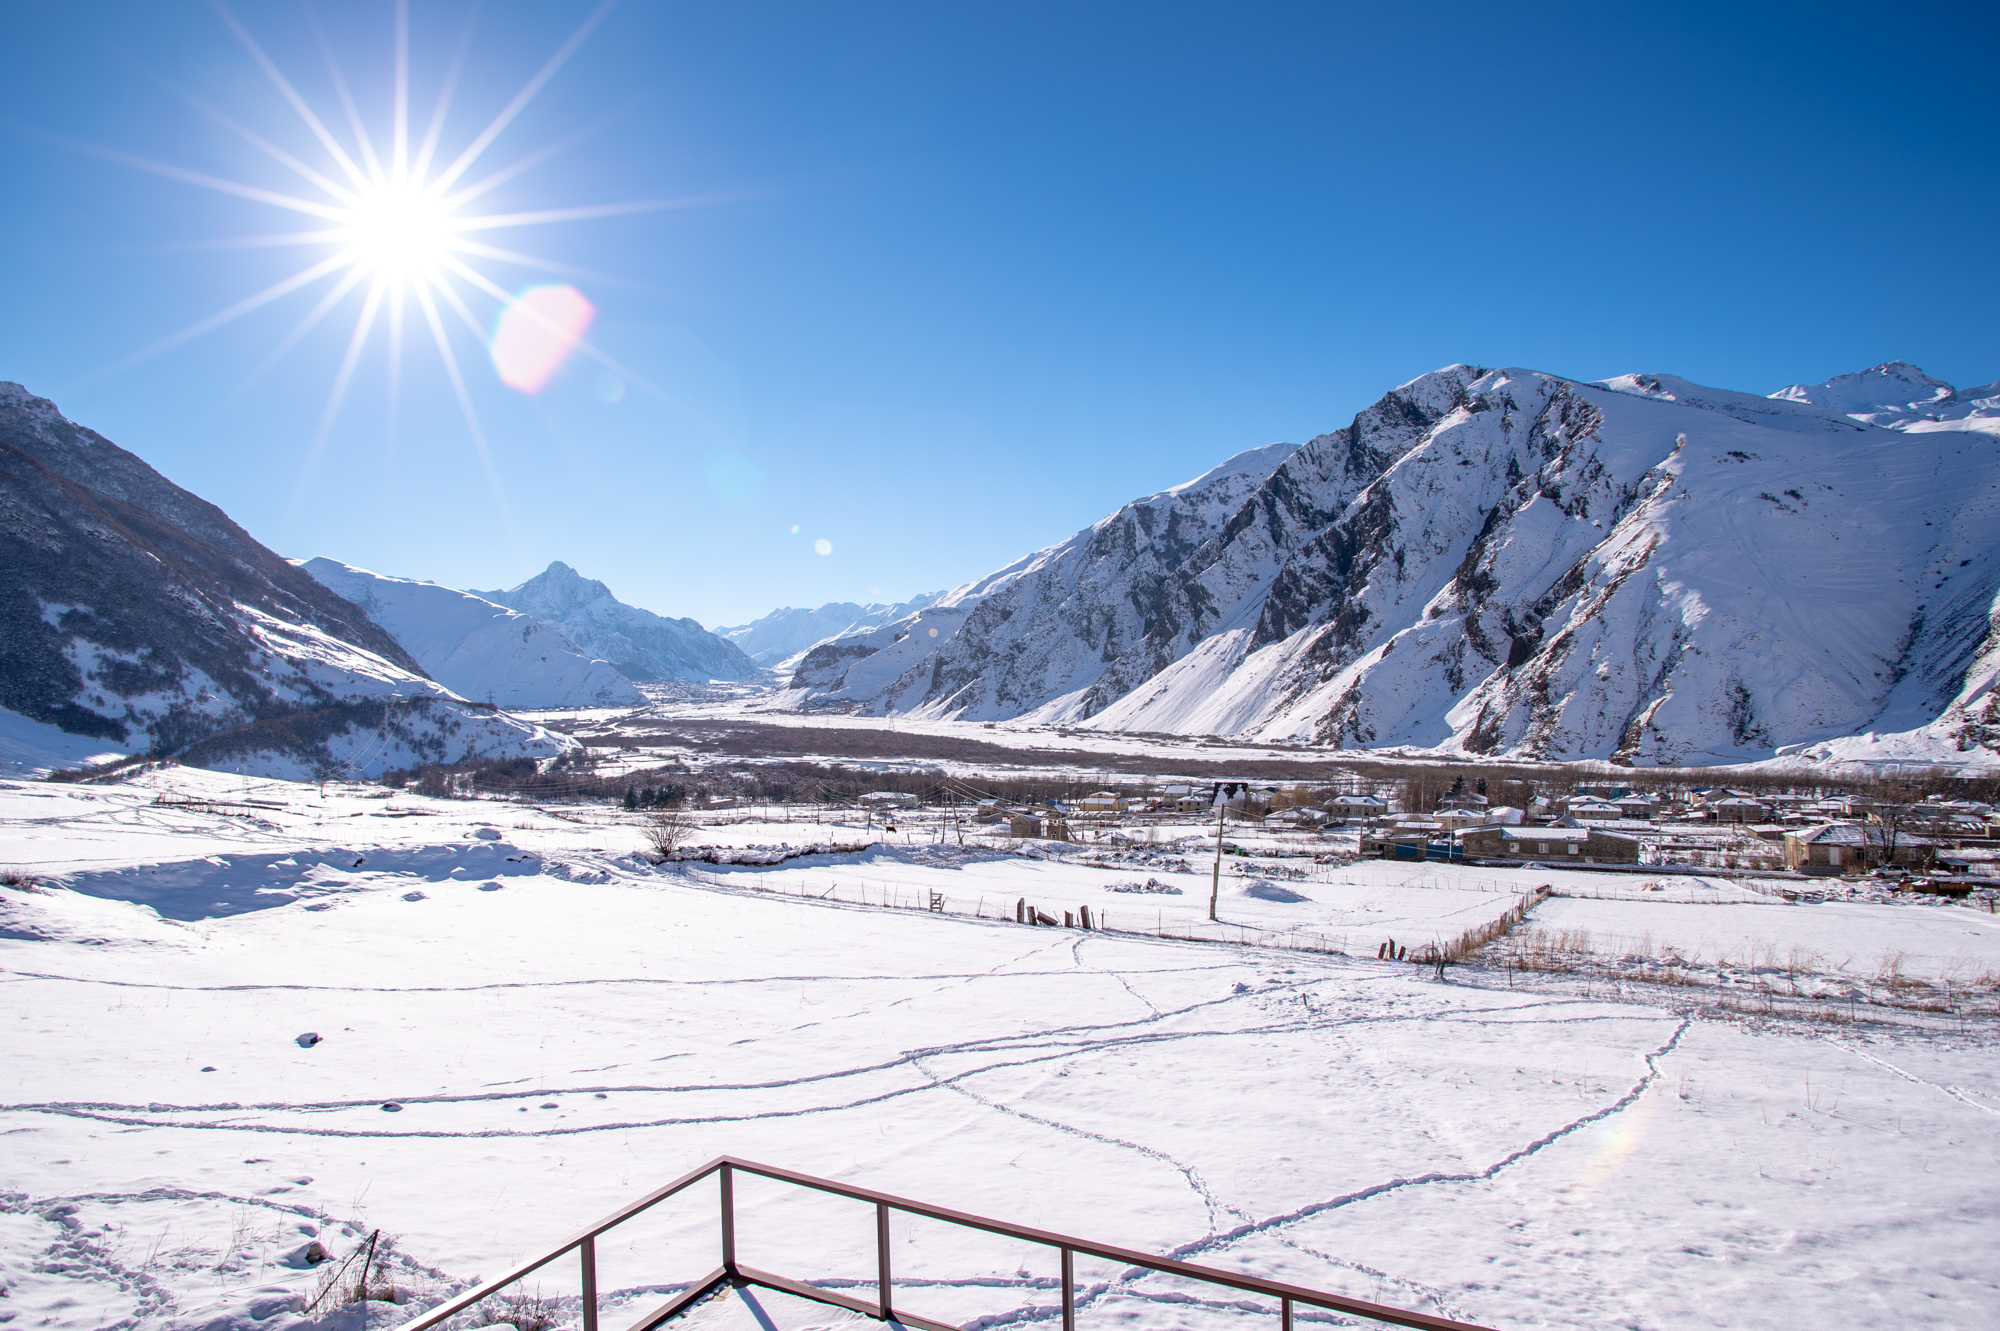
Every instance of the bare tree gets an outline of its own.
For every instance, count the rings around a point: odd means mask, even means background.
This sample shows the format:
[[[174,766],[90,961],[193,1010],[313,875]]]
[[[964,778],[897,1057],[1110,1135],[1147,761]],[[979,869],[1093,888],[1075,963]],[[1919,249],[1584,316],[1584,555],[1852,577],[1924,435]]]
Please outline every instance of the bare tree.
[[[697,820],[677,810],[655,814],[646,823],[644,833],[659,862],[668,861],[700,825]]]

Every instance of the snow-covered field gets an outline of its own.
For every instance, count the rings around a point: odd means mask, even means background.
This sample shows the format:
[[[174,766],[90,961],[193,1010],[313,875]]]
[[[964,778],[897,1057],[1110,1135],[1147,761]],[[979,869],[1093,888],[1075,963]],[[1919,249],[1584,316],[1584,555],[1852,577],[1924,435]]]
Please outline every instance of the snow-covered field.
[[[1742,968],[1798,950],[1866,969],[1897,948],[1912,972],[1995,959],[1994,917],[1965,906],[1865,900],[1793,904],[1727,881],[1599,875],[1227,856],[1220,926],[1206,926],[1208,866],[1188,843],[1024,855],[903,836],[856,854],[655,869],[634,816],[281,783],[170,768],[104,787],[0,782],[0,868],[37,883],[0,887],[0,1133],[0,1316],[16,1326],[328,1329],[362,1324],[353,1310],[309,1322],[297,1311],[322,1278],[304,1259],[312,1241],[343,1257],[378,1229],[409,1303],[372,1305],[368,1325],[387,1325],[713,1156],[728,1152],[968,1210],[1492,1325],[1987,1327],[2000,1320],[2000,1077],[1988,1018],[1850,1022],[1721,1012],[1681,985],[1606,984],[1591,972],[1460,966],[1446,976],[1374,959],[1378,942],[1426,943],[1492,920],[1542,881],[1558,888],[1514,935],[1588,935],[1587,956],[1672,948]],[[968,1232],[898,1221],[899,1298],[913,1311],[962,1324],[1056,1323],[1050,1257]],[[873,1217],[852,1203],[791,1201],[746,1182],[740,1195],[743,1260],[799,1278],[871,1282]],[[607,1241],[599,1257],[612,1327],[715,1264],[713,1193],[701,1188]],[[1138,1327],[1272,1324],[1231,1299],[1080,1262],[1083,1323]],[[695,839],[739,848],[866,840],[863,829],[794,822],[718,825]],[[1110,931],[1027,928],[1010,921],[1019,898],[1056,912],[1088,905]],[[567,1265],[539,1282],[564,1324],[578,1315]],[[770,1327],[842,1321],[761,1296]],[[761,1325],[735,1295],[696,1320]]]

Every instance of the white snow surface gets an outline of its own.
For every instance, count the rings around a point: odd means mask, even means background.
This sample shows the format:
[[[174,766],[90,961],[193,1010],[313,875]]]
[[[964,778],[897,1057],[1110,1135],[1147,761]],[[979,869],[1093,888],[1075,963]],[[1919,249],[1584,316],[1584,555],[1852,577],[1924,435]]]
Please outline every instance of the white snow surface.
[[[378,1229],[405,1306],[379,1305],[364,1324],[385,1327],[724,1151],[980,1213],[1498,1327],[1980,1327],[2000,1319],[1991,1177],[2000,1149],[2000,1064],[1981,1020],[1901,1027],[1712,1013],[1673,987],[1581,986],[1474,968],[1446,980],[1373,957],[1385,934],[1415,943],[1485,920],[1539,879],[1534,871],[1250,858],[1226,886],[1222,926],[1204,926],[1206,866],[1090,866],[1073,847],[1013,855],[914,842],[756,867],[659,871],[641,860],[638,820],[602,810],[529,808],[167,769],[104,787],[0,782],[0,859],[43,880],[0,890],[0,991],[12,1037],[0,1049],[0,1278],[19,1326],[297,1331],[363,1326],[357,1311],[308,1323],[297,1310],[319,1281],[299,1254],[315,1239],[343,1258]],[[1907,944],[1911,969],[1999,952],[1987,914],[1961,906],[1839,901],[1792,905],[1724,881],[1554,874],[1566,893],[1535,908],[1529,929],[1730,950],[1739,974],[1790,948],[1857,965]],[[952,1325],[1056,1325],[1052,1255],[901,1217],[893,1223],[899,1302]],[[746,1179],[737,1192],[745,1262],[873,1297],[873,1220],[864,1207],[788,1196]],[[606,1325],[622,1325],[716,1261],[712,1187],[600,1241]],[[1081,1318],[1135,1326],[1264,1328],[1275,1314],[1227,1294],[1079,1261]],[[717,846],[855,840],[861,829],[766,821],[704,829]],[[990,917],[1016,899],[1109,912],[1110,932],[1029,928]],[[840,1318],[788,1305],[760,1320],[733,1294],[690,1320],[802,1331]],[[577,1324],[574,1268],[563,1262],[536,1279],[562,1327]],[[1232,935],[1301,941],[1343,933],[1346,955],[1227,944]],[[1116,894],[1133,877],[1183,887],[1183,896]],[[885,909],[938,892],[947,909]]]
[[[591,659],[551,624],[477,596],[432,582],[388,576],[320,556],[299,565],[317,581],[363,609],[423,666],[428,675],[464,698],[493,702],[503,708],[564,708],[644,705],[644,696],[607,662]]]
[[[0,777],[44,776],[51,770],[95,765],[128,756],[124,749],[110,745],[102,738],[72,734],[0,707]]]
[[[1897,416],[1885,429],[1843,409],[1941,398],[1950,386],[1890,368],[1768,398],[1642,374],[1589,385],[1529,370],[1451,366],[1402,385],[1341,430],[1134,504],[1075,537],[952,593],[914,617],[814,648],[772,705],[1284,741],[1433,754],[1679,765],[1804,760],[1927,762],[1976,772],[2000,765],[2000,709],[1991,689],[2000,657],[2000,448],[1988,433]]]

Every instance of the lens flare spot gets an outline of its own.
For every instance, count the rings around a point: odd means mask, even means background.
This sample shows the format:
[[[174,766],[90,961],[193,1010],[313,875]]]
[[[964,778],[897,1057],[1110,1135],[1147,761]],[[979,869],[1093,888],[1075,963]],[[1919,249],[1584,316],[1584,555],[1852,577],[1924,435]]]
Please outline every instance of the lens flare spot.
[[[796,536],[800,531],[800,526],[797,524],[793,524],[789,530],[789,534]]]
[[[626,382],[617,375],[606,373],[599,375],[595,385],[596,394],[601,401],[607,404],[615,404],[621,401],[626,393]]]
[[[822,557],[831,555],[833,548],[832,544],[827,538],[819,538],[814,543],[815,552]]]
[[[929,637],[934,638],[938,636],[938,630],[933,627],[928,630]]]
[[[536,394],[542,391],[559,371],[588,330],[596,313],[594,306],[573,286],[562,284],[530,287],[503,309],[494,331],[489,354],[502,383],[523,393]]]

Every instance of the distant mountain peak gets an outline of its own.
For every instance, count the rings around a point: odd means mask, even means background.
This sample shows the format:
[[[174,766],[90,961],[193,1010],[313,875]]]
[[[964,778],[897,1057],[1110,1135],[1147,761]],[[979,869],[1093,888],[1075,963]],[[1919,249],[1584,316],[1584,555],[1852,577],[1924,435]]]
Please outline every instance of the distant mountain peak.
[[[1992,384],[1961,390],[1904,360],[1891,360],[1860,371],[1839,375],[1817,384],[1792,384],[1769,395],[1774,399],[1813,404],[1869,424],[1921,432],[1941,428],[2000,433],[2000,385]]]
[[[575,645],[633,680],[751,680],[763,674],[757,664],[732,644],[711,633],[692,618],[671,619],[619,601],[605,583],[585,577],[561,560],[555,560],[541,573],[510,589],[472,593],[554,625]]]

